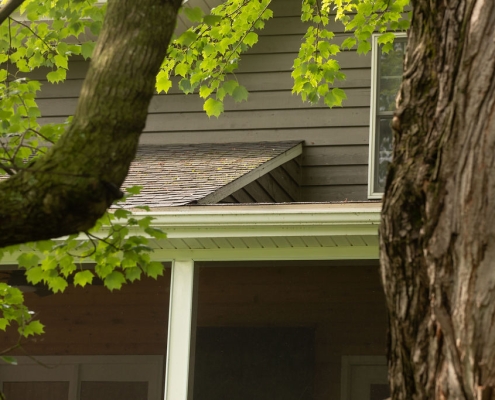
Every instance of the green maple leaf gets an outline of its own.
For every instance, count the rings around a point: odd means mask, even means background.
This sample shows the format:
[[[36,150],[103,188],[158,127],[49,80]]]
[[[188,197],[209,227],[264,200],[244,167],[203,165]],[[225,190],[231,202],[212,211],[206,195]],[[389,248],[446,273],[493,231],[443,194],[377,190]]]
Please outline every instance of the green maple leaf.
[[[224,110],[223,102],[216,100],[212,98],[209,98],[204,104],[203,108],[206,112],[208,116],[209,117],[214,116],[218,118],[219,116]]]
[[[112,291],[115,289],[119,290],[126,281],[126,279],[122,273],[118,271],[113,271],[113,272],[106,276],[104,280],[104,284],[108,289]]]
[[[77,272],[74,276],[74,285],[79,285],[83,287],[87,284],[91,284],[94,277],[93,273],[92,272],[88,270],[84,270],[84,271]]]

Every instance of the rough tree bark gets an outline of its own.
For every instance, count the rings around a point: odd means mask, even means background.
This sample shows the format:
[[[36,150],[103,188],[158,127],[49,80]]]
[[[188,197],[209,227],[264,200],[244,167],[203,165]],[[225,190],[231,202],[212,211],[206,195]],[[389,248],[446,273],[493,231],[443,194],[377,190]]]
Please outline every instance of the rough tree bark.
[[[491,0],[414,0],[412,25],[404,70],[404,78],[393,123],[395,131],[394,160],[389,171],[380,230],[381,272],[390,316],[389,365],[392,399],[495,399],[495,96],[495,2]]]
[[[107,13],[80,96],[76,112],[72,122],[62,137],[46,156],[27,169],[0,184],[0,247],[20,243],[57,237],[89,229],[121,193],[119,189],[127,174],[130,163],[135,155],[140,135],[144,127],[149,103],[154,92],[154,83],[175,27],[177,15],[182,0],[109,0]]]

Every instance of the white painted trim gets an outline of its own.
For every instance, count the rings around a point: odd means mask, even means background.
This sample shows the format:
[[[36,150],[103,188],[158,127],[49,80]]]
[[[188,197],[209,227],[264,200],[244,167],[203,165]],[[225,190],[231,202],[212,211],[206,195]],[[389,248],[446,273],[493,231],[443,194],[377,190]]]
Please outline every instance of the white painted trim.
[[[189,377],[191,352],[191,331],[193,320],[193,315],[195,283],[194,261],[190,259],[184,260],[174,260],[172,266],[170,289],[169,316],[167,347],[167,355],[164,400],[188,400],[189,390]]]
[[[368,174],[368,199],[380,199],[384,196],[382,192],[376,192],[374,188],[375,165],[376,125],[376,114],[377,98],[378,78],[377,73],[378,63],[378,39],[382,34],[372,34],[372,47],[371,78],[370,103],[369,145]],[[405,32],[395,33],[396,38],[403,38],[408,36]]]
[[[381,203],[344,204],[278,205],[240,206],[204,206],[170,207],[150,212],[136,212],[135,216],[144,216],[148,215],[154,217],[153,226],[159,227],[167,231],[186,232],[192,228],[196,232],[207,230],[210,234],[228,229],[249,233],[254,229],[260,231],[270,228],[272,235],[287,235],[288,228],[293,227],[299,228],[304,227],[323,228],[321,227],[355,226],[357,235],[359,228],[363,228],[362,234],[368,234],[370,226],[377,227],[380,221]]]

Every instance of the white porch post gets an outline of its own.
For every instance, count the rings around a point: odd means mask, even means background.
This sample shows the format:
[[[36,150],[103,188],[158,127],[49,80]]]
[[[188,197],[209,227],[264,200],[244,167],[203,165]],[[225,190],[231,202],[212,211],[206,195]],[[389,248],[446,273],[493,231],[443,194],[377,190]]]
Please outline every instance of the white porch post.
[[[168,331],[165,387],[164,400],[187,400],[192,397],[192,393],[189,393],[189,376],[191,368],[190,362],[193,357],[191,346],[192,329],[195,329],[195,297],[196,285],[194,261],[191,259],[187,260],[174,260],[172,264],[170,291],[169,320]]]

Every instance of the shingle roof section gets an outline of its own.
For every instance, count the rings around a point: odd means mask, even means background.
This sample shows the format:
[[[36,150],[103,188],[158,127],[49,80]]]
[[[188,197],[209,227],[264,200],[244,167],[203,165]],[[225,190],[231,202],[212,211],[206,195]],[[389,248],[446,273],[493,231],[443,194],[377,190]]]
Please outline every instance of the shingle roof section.
[[[265,163],[274,159],[301,143],[300,141],[238,143],[216,144],[173,145],[146,145],[140,146],[135,160],[131,165],[129,174],[123,186],[127,187],[138,185],[143,187],[139,195],[134,195],[125,202],[124,207],[129,208],[145,205],[151,207],[178,206],[194,203],[261,166]]]

